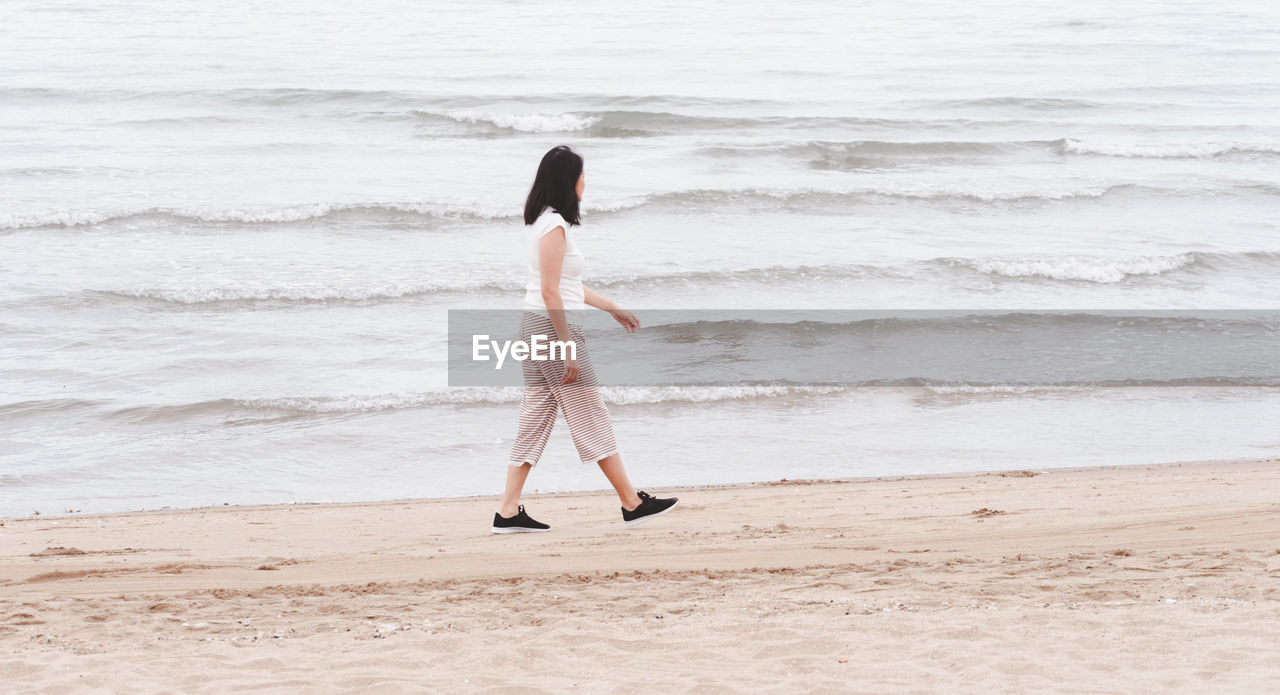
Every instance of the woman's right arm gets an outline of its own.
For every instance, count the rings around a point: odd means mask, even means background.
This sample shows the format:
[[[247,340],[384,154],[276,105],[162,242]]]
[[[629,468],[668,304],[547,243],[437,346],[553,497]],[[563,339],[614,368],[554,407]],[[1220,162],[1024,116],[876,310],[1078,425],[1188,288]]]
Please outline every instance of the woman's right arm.
[[[542,236],[539,241],[539,260],[541,295],[557,334],[557,339],[565,343],[573,341],[568,324],[560,291],[560,282],[567,243],[563,226],[559,226]],[[567,384],[577,380],[578,374],[578,364],[576,359],[566,359],[562,383]]]

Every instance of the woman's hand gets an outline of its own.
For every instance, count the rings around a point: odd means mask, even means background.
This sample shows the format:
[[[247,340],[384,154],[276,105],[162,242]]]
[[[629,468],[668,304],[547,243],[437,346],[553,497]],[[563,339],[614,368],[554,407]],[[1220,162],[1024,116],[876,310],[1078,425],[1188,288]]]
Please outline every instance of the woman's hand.
[[[576,358],[568,358],[564,360],[564,372],[562,378],[562,385],[570,384],[576,381],[579,375],[579,366]]]
[[[608,312],[626,329],[628,333],[632,333],[641,326],[639,320],[630,312],[599,294],[584,285],[585,304]]]
[[[628,333],[632,333],[640,327],[640,322],[629,310],[618,308],[610,311],[611,315],[626,329]]]

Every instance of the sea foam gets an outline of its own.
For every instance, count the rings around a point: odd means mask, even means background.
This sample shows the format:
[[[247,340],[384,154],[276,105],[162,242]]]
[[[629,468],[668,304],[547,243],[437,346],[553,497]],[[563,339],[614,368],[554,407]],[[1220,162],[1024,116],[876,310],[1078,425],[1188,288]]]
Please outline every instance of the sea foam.
[[[1011,259],[994,258],[965,260],[959,262],[983,273],[1014,278],[1040,277],[1058,280],[1072,280],[1099,283],[1118,283],[1131,276],[1155,275],[1185,267],[1195,262],[1196,256],[1190,252],[1169,256],[1151,256],[1120,258],[1076,256]]]

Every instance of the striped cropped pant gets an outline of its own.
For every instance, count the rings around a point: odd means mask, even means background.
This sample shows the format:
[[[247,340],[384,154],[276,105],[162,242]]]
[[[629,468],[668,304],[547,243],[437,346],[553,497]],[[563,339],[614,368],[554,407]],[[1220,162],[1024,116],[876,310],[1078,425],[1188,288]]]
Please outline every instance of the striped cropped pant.
[[[536,466],[559,414],[562,411],[582,463],[596,462],[618,452],[611,420],[597,383],[581,326],[570,322],[570,333],[575,345],[579,371],[579,378],[571,384],[561,384],[564,368],[564,360],[539,360],[525,359],[522,363],[524,385],[519,410],[517,433],[509,461],[510,466],[519,466],[526,462]],[[528,343],[535,334],[547,336],[545,340],[557,340],[554,325],[546,315],[525,311],[520,326],[520,339]]]

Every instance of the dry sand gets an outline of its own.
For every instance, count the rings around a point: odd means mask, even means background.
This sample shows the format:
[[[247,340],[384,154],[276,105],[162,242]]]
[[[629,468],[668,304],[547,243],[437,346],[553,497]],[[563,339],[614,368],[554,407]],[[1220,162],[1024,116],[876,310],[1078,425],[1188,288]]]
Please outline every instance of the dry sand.
[[[6,693],[616,692],[781,693],[1277,692],[1280,683],[1280,462],[1269,460],[821,482],[793,481],[729,486],[645,489],[682,498],[676,511],[628,530],[622,526],[616,497],[606,492],[529,495],[523,500],[531,515],[554,526],[549,534],[489,534],[497,497],[351,504],[289,505],[4,519],[0,536],[0,690]]]

